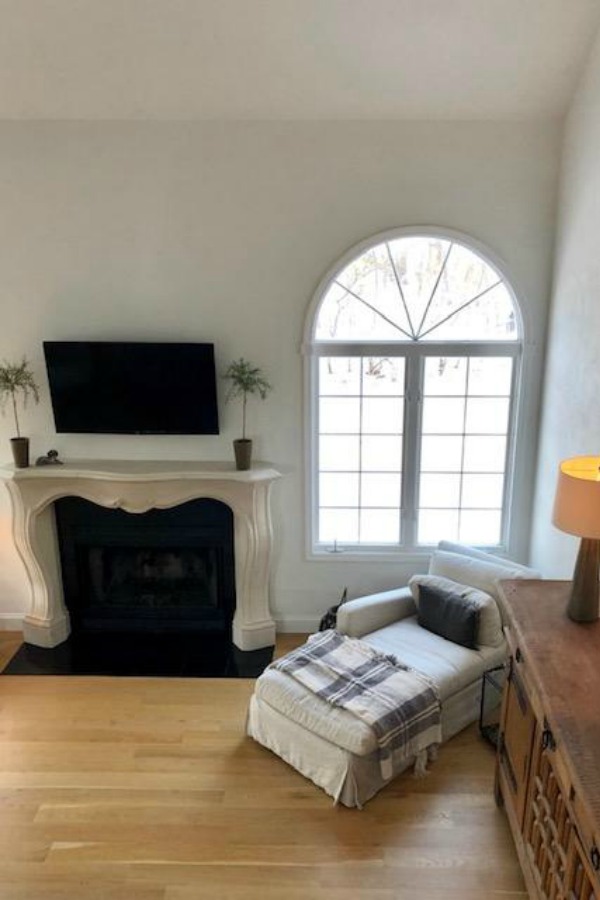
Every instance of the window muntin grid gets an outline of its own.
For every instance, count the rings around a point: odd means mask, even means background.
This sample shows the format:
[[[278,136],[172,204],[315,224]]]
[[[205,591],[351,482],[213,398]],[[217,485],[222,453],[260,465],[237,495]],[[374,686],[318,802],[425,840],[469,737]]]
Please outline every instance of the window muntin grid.
[[[488,546],[506,544],[514,432],[515,389],[518,379],[520,316],[512,293],[494,266],[462,242],[430,234],[405,236],[379,242],[342,267],[325,285],[311,328],[314,363],[311,367],[316,404],[313,408],[316,438],[312,446],[313,547],[364,550],[420,546],[447,536]],[[391,416],[366,415],[357,382],[350,379],[329,393],[321,362],[337,358],[358,361],[355,377],[360,385],[362,359],[404,359],[403,423],[399,431]],[[431,378],[440,359],[461,359],[460,365],[469,369],[469,386],[458,387],[449,376],[433,385]],[[372,468],[385,465],[387,473],[400,475],[387,489],[384,479],[369,481]],[[504,368],[504,385],[498,393],[494,365]]]
[[[464,542],[496,545],[501,544],[507,448],[508,444],[510,403],[513,374],[513,360],[509,357],[440,357],[425,358],[418,506],[417,511],[417,543],[433,544],[442,538]]]
[[[333,357],[319,358],[319,381],[321,388],[319,399],[318,456],[318,539],[319,543],[396,544],[400,543],[402,480],[402,452],[404,423],[405,361],[399,357]]]

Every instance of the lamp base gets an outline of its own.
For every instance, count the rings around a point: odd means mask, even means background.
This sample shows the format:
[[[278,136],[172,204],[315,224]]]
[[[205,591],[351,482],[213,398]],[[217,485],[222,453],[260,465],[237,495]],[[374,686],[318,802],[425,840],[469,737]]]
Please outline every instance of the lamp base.
[[[582,623],[596,621],[599,616],[599,601],[600,597],[599,584],[600,554],[600,540],[587,538],[582,538],[575,567],[572,587],[567,609],[567,614],[571,620]]]

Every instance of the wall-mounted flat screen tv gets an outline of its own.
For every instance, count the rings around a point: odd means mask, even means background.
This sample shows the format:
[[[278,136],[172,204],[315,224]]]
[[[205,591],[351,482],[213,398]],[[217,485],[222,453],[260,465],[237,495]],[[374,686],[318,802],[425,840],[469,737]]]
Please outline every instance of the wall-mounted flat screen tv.
[[[44,341],[44,349],[56,429],[60,433],[151,434],[219,434],[214,355],[214,345],[207,343],[173,343]]]

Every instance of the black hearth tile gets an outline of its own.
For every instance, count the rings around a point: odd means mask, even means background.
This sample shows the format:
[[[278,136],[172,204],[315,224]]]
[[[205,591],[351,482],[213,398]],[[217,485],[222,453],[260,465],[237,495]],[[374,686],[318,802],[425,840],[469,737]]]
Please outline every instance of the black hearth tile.
[[[4,669],[2,674],[27,675],[65,675],[72,674],[71,649],[67,641],[57,647],[50,649],[38,647],[27,643],[23,644]]]
[[[9,675],[90,675],[211,678],[257,678],[271,661],[274,647],[244,652],[235,647],[227,637],[197,634],[137,634],[103,633],[74,635],[57,647],[50,649],[24,644],[7,665],[2,674]]]
[[[232,654],[232,664],[236,671],[238,677],[255,678],[259,676],[270,663],[272,660],[274,648],[273,646],[252,651],[241,651],[233,644],[231,648]]]

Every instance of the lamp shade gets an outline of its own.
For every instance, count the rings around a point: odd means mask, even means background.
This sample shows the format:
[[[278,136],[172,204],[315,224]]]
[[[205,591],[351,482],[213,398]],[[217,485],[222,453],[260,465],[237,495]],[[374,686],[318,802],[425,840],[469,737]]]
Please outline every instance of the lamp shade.
[[[582,456],[565,460],[560,463],[558,481],[552,519],[554,525],[562,531],[585,538],[600,539],[600,457],[590,456]]]

